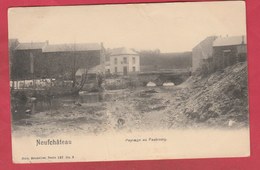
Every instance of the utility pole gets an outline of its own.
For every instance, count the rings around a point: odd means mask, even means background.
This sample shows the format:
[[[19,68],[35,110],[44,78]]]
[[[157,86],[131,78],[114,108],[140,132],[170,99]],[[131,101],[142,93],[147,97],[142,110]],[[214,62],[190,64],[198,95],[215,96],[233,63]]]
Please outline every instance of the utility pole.
[[[33,90],[35,90],[35,81],[34,68],[34,57],[32,53],[30,53],[30,73],[32,74],[33,82]]]

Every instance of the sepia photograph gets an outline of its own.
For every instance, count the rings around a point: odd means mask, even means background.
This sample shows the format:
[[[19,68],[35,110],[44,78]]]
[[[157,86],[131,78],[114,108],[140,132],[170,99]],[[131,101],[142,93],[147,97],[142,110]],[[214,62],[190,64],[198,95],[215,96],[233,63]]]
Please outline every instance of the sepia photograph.
[[[249,124],[247,46],[245,5],[244,1],[223,1],[221,2],[193,2],[95,5],[32,7],[20,7],[10,8],[8,12],[8,20],[11,110],[13,159],[15,163],[110,161],[112,160],[133,160],[232,157],[241,157],[250,156]]]

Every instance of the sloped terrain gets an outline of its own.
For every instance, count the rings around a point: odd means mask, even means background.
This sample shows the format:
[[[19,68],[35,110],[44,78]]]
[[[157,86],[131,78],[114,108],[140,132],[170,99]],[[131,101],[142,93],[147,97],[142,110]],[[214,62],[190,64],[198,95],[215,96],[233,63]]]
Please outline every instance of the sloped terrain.
[[[188,124],[198,126],[201,124],[204,126],[233,127],[248,126],[248,105],[247,72],[247,63],[238,63],[234,65],[229,67],[221,71],[216,72],[204,78],[198,77],[191,77],[185,85],[187,87],[182,89],[180,93],[185,96],[189,96],[187,99],[182,101],[176,108],[175,113],[183,113],[187,118]]]

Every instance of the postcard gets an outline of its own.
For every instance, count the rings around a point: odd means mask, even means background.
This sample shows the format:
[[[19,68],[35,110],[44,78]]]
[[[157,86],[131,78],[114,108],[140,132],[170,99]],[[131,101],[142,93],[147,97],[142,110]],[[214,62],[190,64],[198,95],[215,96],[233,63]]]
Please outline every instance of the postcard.
[[[124,4],[34,7],[11,7],[8,12],[10,79],[12,142],[12,155],[14,163],[87,162],[98,161],[175,159],[197,158],[249,157],[250,153],[248,91],[246,18],[244,1],[223,1],[219,2],[188,2]]]

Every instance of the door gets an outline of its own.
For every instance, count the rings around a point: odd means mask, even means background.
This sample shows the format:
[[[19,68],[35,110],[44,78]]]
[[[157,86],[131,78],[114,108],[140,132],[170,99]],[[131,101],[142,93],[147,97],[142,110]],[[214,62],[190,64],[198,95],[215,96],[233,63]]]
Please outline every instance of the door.
[[[231,50],[224,50],[223,53],[223,66],[224,68],[232,64],[232,59]]]
[[[123,68],[123,75],[127,75],[127,67],[125,65]]]

